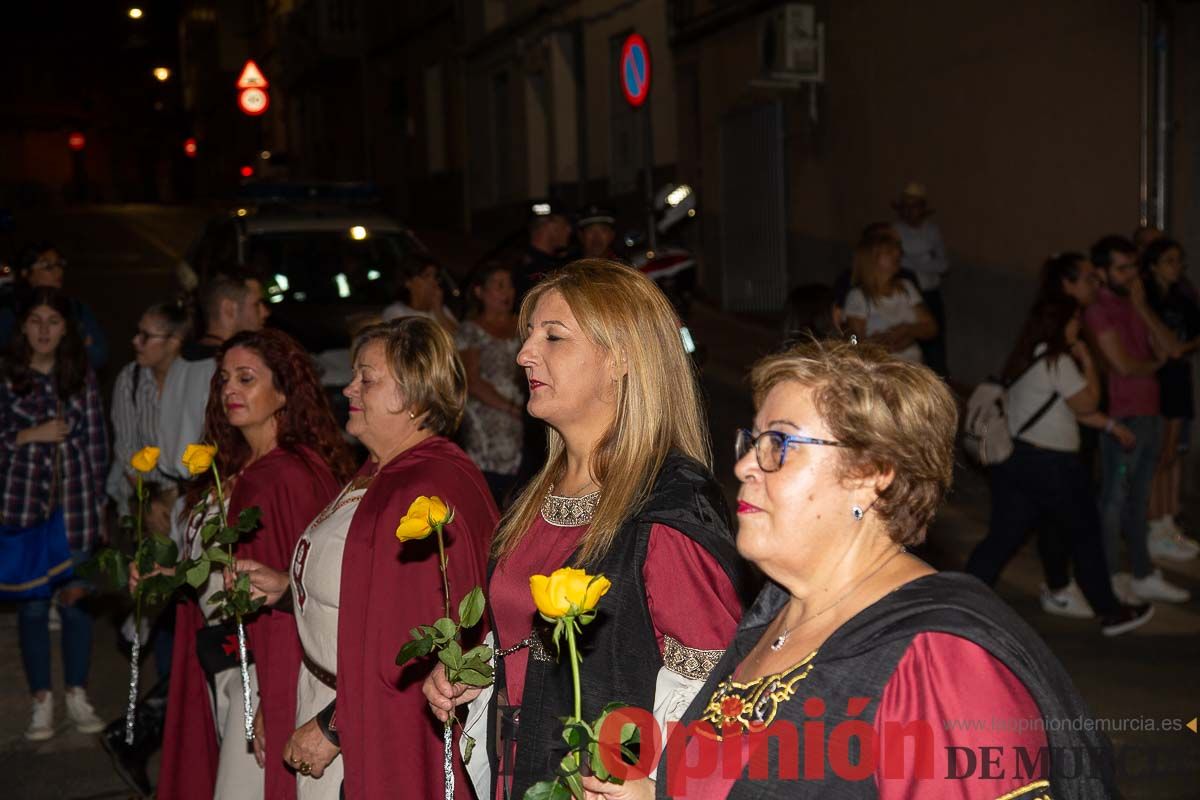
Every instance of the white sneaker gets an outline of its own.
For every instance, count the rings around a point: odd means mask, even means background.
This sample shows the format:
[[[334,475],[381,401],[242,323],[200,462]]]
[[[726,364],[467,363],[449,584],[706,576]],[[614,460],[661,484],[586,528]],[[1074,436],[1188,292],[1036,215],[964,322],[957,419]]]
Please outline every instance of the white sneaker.
[[[1166,526],[1165,525],[1152,526],[1148,534],[1147,546],[1151,557],[1173,561],[1186,561],[1196,558],[1200,548],[1192,549],[1183,537],[1170,531]]]
[[[1077,584],[1072,580],[1065,588],[1052,592],[1045,584],[1041,585],[1040,595],[1041,605],[1044,611],[1051,614],[1067,617],[1086,619],[1094,617],[1094,613],[1090,606],[1087,602]]]
[[[1172,584],[1163,578],[1161,570],[1156,570],[1144,578],[1131,578],[1129,583],[1131,591],[1140,598],[1144,600],[1158,600],[1179,603],[1187,602],[1190,598],[1190,592]]]
[[[1128,572],[1119,572],[1111,575],[1111,581],[1113,593],[1122,604],[1131,605],[1141,605],[1142,599],[1132,591],[1131,585],[1132,577]]]
[[[97,733],[103,730],[106,726],[105,722],[98,717],[89,701],[84,688],[80,687],[73,687],[66,690],[66,705],[69,718],[75,725],[78,731],[86,734]]]
[[[1200,555],[1200,543],[1187,535],[1179,526],[1176,520],[1170,516],[1166,516],[1164,526],[1165,530],[1172,535],[1178,545],[1185,549],[1190,550]]]
[[[33,699],[31,723],[23,735],[28,741],[44,741],[50,739],[55,733],[53,718],[54,699],[52,694],[47,694],[44,700]]]

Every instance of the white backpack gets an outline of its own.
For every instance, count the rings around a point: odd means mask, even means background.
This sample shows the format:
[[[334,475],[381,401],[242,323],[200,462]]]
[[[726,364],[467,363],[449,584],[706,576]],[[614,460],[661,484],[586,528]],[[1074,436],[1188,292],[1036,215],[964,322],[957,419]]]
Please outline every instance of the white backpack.
[[[963,423],[963,447],[969,457],[982,466],[992,466],[1003,462],[1011,456],[1013,449],[1013,439],[1018,438],[1039,421],[1060,396],[1055,391],[1020,427],[1014,437],[1009,431],[1007,412],[1007,399],[1008,389],[1042,361],[1042,357],[1038,357],[1022,374],[1006,386],[994,380],[988,380],[978,385],[969,397]]]

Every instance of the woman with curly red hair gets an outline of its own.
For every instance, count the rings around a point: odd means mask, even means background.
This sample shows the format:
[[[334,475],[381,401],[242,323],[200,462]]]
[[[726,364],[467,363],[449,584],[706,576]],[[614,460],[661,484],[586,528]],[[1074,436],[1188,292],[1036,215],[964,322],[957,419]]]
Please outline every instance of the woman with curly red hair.
[[[256,505],[261,511],[260,527],[236,546],[236,554],[285,570],[298,538],[353,471],[353,459],[335,421],[308,354],[291,337],[274,329],[236,334],[220,347],[206,410],[205,441],[217,447],[215,463],[224,485],[227,518],[234,522],[242,510]],[[258,709],[253,753],[244,737],[241,686],[236,644],[220,619],[212,619],[211,595],[224,588],[223,576],[215,572],[194,598],[180,603],[177,613],[175,646],[158,797],[188,798],[294,798],[295,778],[283,763],[282,750],[293,728],[301,651],[294,621],[288,612],[266,608],[249,618],[247,626]],[[194,483],[176,509],[174,524],[185,528],[181,538],[184,554],[198,554],[200,527],[214,501],[212,469]]]

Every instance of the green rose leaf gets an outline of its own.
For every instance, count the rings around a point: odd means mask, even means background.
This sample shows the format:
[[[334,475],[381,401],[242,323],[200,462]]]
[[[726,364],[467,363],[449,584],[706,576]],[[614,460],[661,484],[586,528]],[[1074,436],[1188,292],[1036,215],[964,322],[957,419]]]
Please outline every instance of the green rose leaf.
[[[237,527],[242,533],[248,533],[258,526],[261,516],[261,509],[256,506],[252,506],[242,510],[239,514],[238,518]]]
[[[462,652],[461,647],[458,642],[451,640],[438,654],[439,660],[448,667],[452,674],[457,673],[462,670]]]
[[[201,528],[200,533],[202,543],[206,545],[210,543],[221,527],[219,518],[213,516],[206,521]]]
[[[477,660],[483,663],[489,662],[493,654],[492,648],[486,645],[479,645],[464,653],[464,662],[468,662],[473,660]]]
[[[239,540],[241,533],[237,527],[226,526],[221,528],[215,537],[215,541],[224,545],[234,544]]]
[[[233,564],[227,550],[218,545],[213,545],[206,550],[204,554],[207,560],[216,563],[226,565]]]
[[[435,642],[439,644],[444,644],[452,640],[457,635],[457,627],[453,621],[446,617],[435,620],[433,627],[435,630]]]
[[[462,733],[461,738],[464,746],[463,753],[463,762],[466,766],[469,764],[476,744],[476,740],[466,733]]]
[[[538,782],[529,788],[526,792],[523,800],[566,800],[572,797],[570,791],[556,780]]]
[[[156,534],[151,537],[152,552],[154,561],[159,565],[168,566],[174,566],[178,560],[178,548],[175,542],[168,537],[158,534]]]
[[[471,667],[465,667],[458,671],[455,677],[456,682],[463,683],[475,687],[483,688],[492,684],[494,680],[492,675]]]
[[[210,564],[206,561],[202,560],[191,564],[186,570],[186,582],[194,588],[199,589],[205,582],[208,578],[210,571]]]
[[[417,637],[406,643],[401,647],[396,657],[396,666],[402,666],[411,660],[423,657],[429,654],[433,647],[433,639],[426,637]]]
[[[482,588],[477,586],[463,598],[459,606],[459,616],[461,628],[470,628],[476,625],[482,617],[486,605]]]

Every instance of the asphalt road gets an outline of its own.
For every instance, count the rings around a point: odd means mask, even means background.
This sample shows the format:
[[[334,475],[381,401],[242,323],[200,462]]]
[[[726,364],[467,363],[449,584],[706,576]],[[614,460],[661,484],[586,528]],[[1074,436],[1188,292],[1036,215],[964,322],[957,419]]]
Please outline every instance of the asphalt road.
[[[1167,725],[1180,726],[1200,714],[1196,664],[1200,658],[1200,598],[1180,606],[1160,605],[1153,622],[1133,633],[1112,640],[1100,636],[1093,623],[1043,614],[1037,600],[1041,570],[1031,545],[1009,567],[996,590],[1039,632],[1065,664],[1099,720],[1108,720],[1121,765],[1121,785],[1127,798],[1200,798],[1200,735],[1187,730],[1162,730]],[[90,303],[110,335],[112,355],[107,372],[109,380],[132,355],[129,340],[141,310],[174,290],[172,271],[206,213],[185,209],[125,205],[19,217],[17,234],[0,234],[0,248],[7,252],[19,241],[51,239],[68,259],[67,286]],[[129,797],[94,738],[75,733],[63,723],[55,739],[36,745],[25,742],[21,734],[28,721],[29,701],[17,649],[15,618],[10,609],[0,609],[0,797],[16,800],[76,800]],[[750,421],[752,410],[741,377],[756,355],[775,345],[770,331],[700,306],[691,321],[698,339],[709,348],[704,374],[718,473],[731,499],[737,488],[732,476],[732,432]],[[963,468],[949,504],[934,525],[922,555],[939,568],[956,569],[985,531],[989,502],[986,486],[975,472]],[[119,598],[102,602],[96,631],[90,693],[101,715],[111,719],[121,715],[128,665],[114,645]],[[1180,565],[1162,564],[1169,578],[1200,595],[1200,561]],[[1200,530],[1200,501],[1193,488],[1185,514]],[[62,686],[56,652],[56,683]],[[58,718],[65,716],[59,700]]]

